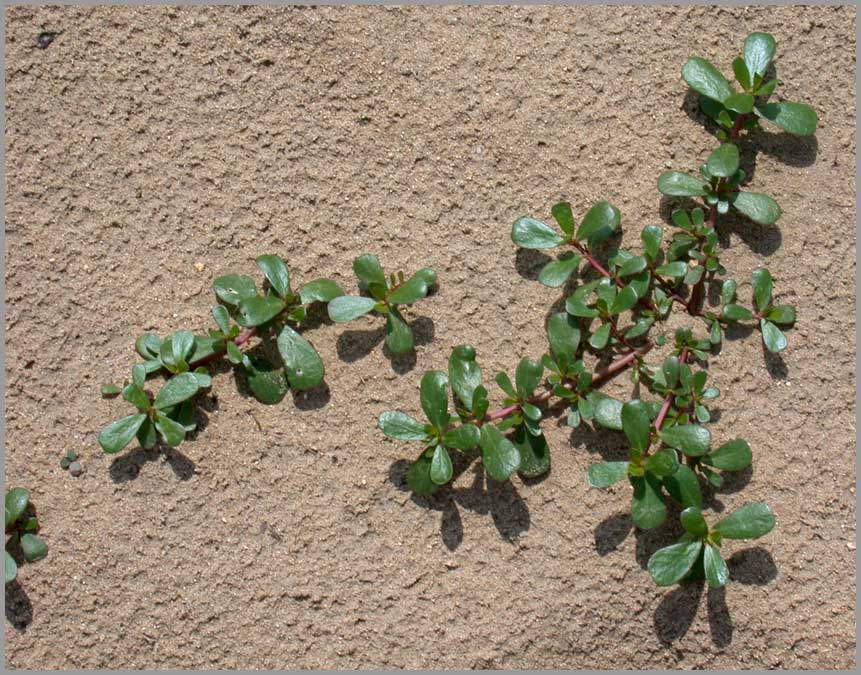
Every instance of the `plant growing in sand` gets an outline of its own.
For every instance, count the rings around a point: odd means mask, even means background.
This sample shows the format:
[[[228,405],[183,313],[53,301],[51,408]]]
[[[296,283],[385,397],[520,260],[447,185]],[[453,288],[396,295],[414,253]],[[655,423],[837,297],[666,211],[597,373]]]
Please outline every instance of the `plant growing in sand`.
[[[757,224],[772,225],[782,213],[772,197],[744,189],[747,177],[740,165],[739,142],[764,119],[794,135],[814,134],[818,116],[807,104],[769,101],[777,83],[771,66],[776,43],[768,33],[752,33],[745,41],[743,55],[731,63],[740,92],[707,60],[694,56],[683,66],[682,77],[699,96],[701,111],[715,123],[719,145],[699,168],[699,176],[672,170],[660,175],[657,188],[667,197],[700,198],[704,205],[672,211],[673,233],[656,224],[642,228],[640,251],[614,248],[602,257],[620,226],[620,211],[606,201],[593,205],[577,223],[571,205],[562,201],[550,209],[559,229],[531,217],[518,218],[511,231],[512,242],[525,249],[563,250],[539,272],[539,282],[552,288],[575,284],[562,313],[551,315],[546,326],[550,349],[537,360],[522,358],[512,378],[502,371],[493,378],[503,393],[502,408],[491,411],[475,349],[467,344],[453,349],[446,373],[431,369],[421,380],[421,406],[429,422],[420,422],[398,410],[381,413],[378,427],[392,439],[421,443],[422,449],[406,474],[413,491],[427,495],[454,479],[452,453],[462,453],[467,461],[479,457],[489,478],[504,482],[516,472],[525,477],[536,477],[550,470],[550,452],[540,424],[552,405],[563,404],[570,427],[588,424],[624,433],[629,445],[628,461],[597,463],[588,469],[588,484],[601,489],[627,479],[634,525],[644,529],[659,527],[668,519],[668,500],[678,504],[683,533],[680,542],[655,552],[647,566],[656,584],[667,585],[704,575],[711,587],[724,586],[729,574],[719,550],[724,539],[753,539],[769,533],[775,521],[769,506],[759,503],[745,505],[709,528],[703,516],[703,489],[721,488],[724,472],[741,471],[751,465],[752,451],[743,439],[723,439],[713,448],[709,407],[720,391],[708,385],[707,360],[718,351],[726,326],[751,323],[760,329],[766,350],[777,353],[788,345],[783,330],[796,320],[793,307],[774,303],[772,277],[766,268],[755,269],[751,280],[752,302],[737,297],[738,285],[723,266],[716,227],[720,216],[734,210]],[[620,401],[599,392],[602,383],[626,369],[640,392],[630,401]],[[694,320],[694,327],[651,336],[678,305]],[[649,364],[644,358],[654,347],[668,345],[669,351],[660,362]],[[721,299],[719,307],[704,306],[706,283]]]
[[[29,492],[23,488],[12,488],[5,493],[5,530],[6,534],[5,555],[5,584],[9,584],[17,578],[18,564],[15,559],[15,553],[28,562],[33,562],[47,556],[47,545],[35,534],[39,529],[39,524],[36,516],[28,514],[29,498]]]
[[[100,432],[99,443],[106,453],[117,453],[136,438],[144,449],[154,448],[160,440],[169,447],[177,447],[196,427],[194,416],[195,397],[212,387],[212,378],[208,366],[216,361],[225,359],[243,374],[253,395],[264,404],[278,404],[289,390],[306,391],[322,383],[325,371],[323,362],[314,347],[299,333],[314,304],[327,304],[330,318],[337,322],[349,321],[372,311],[387,316],[387,344],[392,353],[401,354],[412,350],[413,332],[401,313],[400,306],[412,304],[425,297],[437,278],[433,270],[424,267],[406,280],[402,272],[386,277],[376,257],[362,254],[353,264],[361,289],[371,294],[346,296],[334,281],[322,278],[307,282],[294,293],[287,265],[277,255],[262,255],[256,261],[265,276],[265,288],[259,293],[253,279],[245,275],[232,274],[215,278],[213,286],[218,302],[211,311],[218,328],[196,335],[185,329],[163,338],[146,333],[136,339],[135,348],[144,361],[131,367],[131,380],[122,386],[104,385],[101,392],[105,397],[121,394],[137,411],[112,422]],[[154,396],[144,389],[150,375],[164,375],[167,381]],[[253,338],[260,339],[263,353],[249,353],[247,348]]]

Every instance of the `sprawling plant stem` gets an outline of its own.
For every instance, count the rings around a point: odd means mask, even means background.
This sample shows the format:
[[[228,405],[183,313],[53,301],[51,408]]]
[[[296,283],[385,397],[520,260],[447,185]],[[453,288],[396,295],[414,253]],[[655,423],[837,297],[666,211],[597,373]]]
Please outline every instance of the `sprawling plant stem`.
[[[628,352],[620,357],[604,368],[592,373],[592,387],[597,386],[634,363],[637,358],[646,354],[653,348],[654,344],[650,341],[644,345]],[[501,419],[515,412],[520,411],[522,406],[518,403],[487,413],[482,422],[486,423]],[[546,402],[553,396],[552,390],[549,389],[529,399],[529,403],[536,405]],[[567,382],[562,385],[569,389],[573,389],[574,383]]]
[[[672,393],[667,394],[663,402],[663,404],[655,420],[655,429],[659,431],[674,401],[674,394]],[[679,357],[679,363],[682,364],[686,363],[689,354],[688,347],[683,347],[680,352]]]

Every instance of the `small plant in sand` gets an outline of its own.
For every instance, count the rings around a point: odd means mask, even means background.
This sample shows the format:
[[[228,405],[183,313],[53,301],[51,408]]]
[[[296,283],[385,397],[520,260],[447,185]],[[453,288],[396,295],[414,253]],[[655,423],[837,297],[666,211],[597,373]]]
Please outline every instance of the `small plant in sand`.
[[[18,571],[18,565],[15,558],[17,554],[29,563],[41,559],[47,555],[47,545],[35,534],[39,529],[39,524],[36,516],[28,514],[29,498],[29,492],[23,488],[12,488],[5,493],[5,530],[6,534],[5,555],[5,584],[9,584],[16,579]]]
[[[336,322],[349,321],[372,311],[387,317],[386,343],[393,354],[402,354],[413,349],[412,331],[401,313],[401,306],[410,305],[425,297],[437,278],[433,270],[424,268],[407,279],[402,272],[386,277],[376,257],[362,254],[353,264],[361,289],[371,295],[346,295],[334,281],[324,278],[312,280],[293,291],[287,265],[277,255],[262,255],[256,261],[266,280],[261,293],[251,277],[235,274],[217,277],[212,285],[218,302],[211,310],[217,328],[200,335],[184,329],[163,338],[147,333],[137,338],[135,348],[144,361],[131,367],[131,380],[122,386],[104,385],[101,394],[106,397],[121,394],[137,411],[110,423],[100,432],[99,443],[106,453],[117,453],[136,438],[144,449],[154,448],[160,440],[169,447],[177,447],[195,428],[195,397],[212,387],[211,363],[225,359],[244,374],[252,394],[263,404],[278,404],[289,390],[306,391],[323,383],[325,366],[315,348],[300,334],[314,304],[328,304],[329,317]],[[155,396],[145,390],[149,376],[163,376],[167,379]],[[260,349],[247,350],[252,338],[260,339]]]
[[[653,554],[647,566],[659,586],[704,576],[712,587],[725,585],[729,573],[719,550],[725,539],[753,539],[767,534],[775,523],[767,504],[747,504],[709,527],[702,513],[704,489],[720,489],[724,473],[747,469],[753,456],[747,441],[731,438],[712,443],[710,406],[720,392],[708,383],[707,360],[719,350],[726,326],[750,323],[759,328],[766,350],[777,353],[788,345],[783,330],[795,322],[794,308],[774,302],[772,277],[766,268],[754,269],[749,290],[738,297],[738,285],[723,266],[716,228],[719,217],[733,210],[759,225],[772,225],[782,213],[773,198],[746,189],[746,173],[740,166],[739,142],[764,119],[794,135],[813,135],[818,117],[807,104],[769,101],[777,85],[772,65],[776,41],[766,33],[752,33],[745,41],[743,55],[731,63],[740,92],[707,60],[694,56],[683,66],[682,77],[699,96],[701,111],[715,123],[720,144],[699,168],[699,176],[668,170],[658,178],[658,190],[669,197],[702,198],[703,206],[677,208],[671,217],[675,232],[656,224],[642,228],[639,252],[609,246],[620,227],[620,211],[606,201],[593,205],[577,223],[571,205],[562,201],[550,209],[559,229],[528,216],[516,220],[510,233],[514,244],[526,249],[563,249],[539,274],[539,282],[551,288],[574,285],[562,312],[549,317],[546,327],[550,349],[538,359],[522,358],[512,377],[501,371],[494,378],[503,395],[502,407],[492,411],[474,347],[463,345],[453,349],[446,372],[431,370],[421,380],[421,405],[428,422],[418,421],[398,410],[381,413],[378,425],[389,438],[419,443],[422,449],[406,474],[414,492],[428,495],[455,478],[453,454],[464,453],[460,467],[479,456],[489,478],[505,482],[517,471],[523,477],[536,477],[550,470],[550,452],[540,424],[552,406],[565,405],[569,427],[588,424],[624,433],[629,448],[627,461],[603,462],[588,468],[588,483],[602,489],[624,480],[629,482],[632,520],[639,529],[657,528],[668,520],[668,502],[680,509],[682,540]],[[627,369],[639,393],[630,401],[617,400],[598,391],[603,383]],[[652,336],[679,305],[693,321],[694,326]],[[669,352],[657,363],[647,363],[645,357],[656,346],[666,346]],[[706,283],[721,300],[719,307],[704,306]]]

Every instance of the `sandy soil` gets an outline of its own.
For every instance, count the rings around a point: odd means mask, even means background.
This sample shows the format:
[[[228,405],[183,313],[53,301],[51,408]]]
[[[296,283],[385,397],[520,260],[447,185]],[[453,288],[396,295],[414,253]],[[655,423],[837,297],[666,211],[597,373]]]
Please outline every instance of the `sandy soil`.
[[[854,289],[855,156],[854,14],[851,8],[789,8],[133,9],[17,7],[6,13],[6,481],[31,488],[51,555],[24,569],[7,597],[6,665],[13,668],[389,667],[852,668],[855,654]],[[728,267],[741,282],[764,262],[772,270],[780,299],[796,304],[800,318],[782,358],[764,358],[758,332],[736,334],[713,361],[712,379],[722,391],[715,437],[745,436],[755,452],[754,470],[716,496],[719,509],[765,499],[777,513],[778,527],[762,542],[728,544],[733,580],[724,591],[655,588],[643,566],[665,538],[632,532],[626,489],[588,490],[584,469],[597,458],[619,456],[619,439],[546,425],[554,449],[552,474],[535,484],[485,485],[468,470],[449,491],[429,501],[410,498],[402,480],[413,447],[382,438],[374,419],[385,408],[419,411],[418,382],[425,369],[443,368],[453,345],[472,343],[487,374],[545,350],[543,317],[561,294],[534,281],[542,257],[517,254],[508,230],[520,214],[548,218],[551,204],[568,198],[579,214],[602,197],[621,208],[627,243],[635,245],[641,226],[667,215],[654,181],[664,168],[694,169],[714,146],[678,73],[693,49],[728,69],[747,32],[758,28],[776,35],[783,97],[812,103],[822,120],[815,142],[760,132],[743,155],[755,188],[778,199],[785,213],[776,228],[733,219],[721,223]],[[127,377],[137,333],[210,327],[211,280],[229,270],[256,274],[253,258],[266,251],[284,255],[298,281],[326,274],[355,290],[350,261],[369,250],[391,268],[431,265],[439,272],[440,291],[413,312],[421,341],[413,358],[392,363],[383,352],[377,323],[321,324],[307,332],[326,362],[328,389],[267,408],[244,396],[228,373],[216,377],[204,432],[170,457],[130,450],[115,459],[100,452],[95,436],[126,404],[99,398],[99,385]],[[86,473],[76,480],[57,465],[67,447],[82,455]]]

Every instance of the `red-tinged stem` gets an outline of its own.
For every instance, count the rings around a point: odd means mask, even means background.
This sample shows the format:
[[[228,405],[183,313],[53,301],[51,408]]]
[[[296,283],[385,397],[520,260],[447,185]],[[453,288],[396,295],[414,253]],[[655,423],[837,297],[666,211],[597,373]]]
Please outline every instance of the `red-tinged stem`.
[[[236,339],[234,343],[238,346],[246,342],[252,337],[256,334],[256,327],[252,327],[243,331]]]
[[[624,288],[625,284],[622,280],[615,276],[611,275],[589,251],[581,242],[571,241],[574,248],[580,252],[590,265],[598,272],[605,277],[613,279],[618,288]],[[645,305],[648,309],[657,310],[656,306],[645,297],[639,299],[639,303]]]
[[[602,370],[594,372],[592,378],[592,386],[596,385],[611,377],[632,364],[637,357],[645,354],[652,349],[653,343],[649,342],[644,345],[627,353]],[[511,414],[520,410],[522,406],[518,403],[487,413],[483,419],[483,423],[489,423],[506,417]],[[529,402],[534,406],[547,401],[554,395],[550,389],[531,398]],[[564,383],[565,388],[572,388],[574,384]]]
[[[655,421],[655,426],[656,430],[660,430],[661,426],[663,423],[674,400],[674,394],[670,393],[665,398],[662,406]],[[688,347],[683,347],[679,356],[679,361],[682,365],[686,362],[688,355]]]

